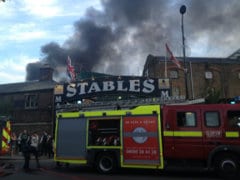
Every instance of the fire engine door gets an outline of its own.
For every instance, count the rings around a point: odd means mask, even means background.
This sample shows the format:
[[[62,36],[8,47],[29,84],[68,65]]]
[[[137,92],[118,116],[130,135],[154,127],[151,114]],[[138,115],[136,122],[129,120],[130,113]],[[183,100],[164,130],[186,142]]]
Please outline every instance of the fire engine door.
[[[174,152],[173,154],[174,158],[180,158],[189,159],[202,158],[204,150],[203,145],[203,135],[201,127],[202,126],[201,121],[200,110],[192,109],[186,109],[188,110],[183,109],[175,111],[176,114],[174,115],[176,119],[175,119],[173,123],[174,125],[173,140],[173,144]]]
[[[216,107],[215,106],[210,108],[212,109],[207,108],[202,110],[202,116],[204,120],[203,133],[204,137],[203,141],[205,146],[205,156],[207,157],[211,151],[212,152],[217,146],[225,145],[232,146],[230,145],[236,146],[240,144],[240,113],[239,106],[234,107],[234,105],[224,105],[220,106],[220,105]]]
[[[155,114],[155,116],[127,116],[123,118],[123,164],[126,165],[143,165],[145,166],[150,165],[154,165],[161,166],[162,164],[162,158],[160,157],[162,154],[162,150],[161,146],[162,142],[159,138],[158,118]]]
[[[204,120],[203,132],[204,138],[205,152],[206,156],[217,146],[222,144],[226,144],[230,143],[225,141],[228,140],[224,137],[226,133],[225,131],[227,126],[227,124],[224,124],[224,116],[225,118],[225,119],[229,117],[236,117],[237,114],[234,113],[238,111],[229,111],[226,109],[224,109],[224,110],[218,107],[214,108],[215,107],[211,107],[211,109],[203,109],[202,112],[202,116]],[[229,112],[225,115],[223,113],[223,111]],[[233,138],[231,137],[230,139],[232,140]]]
[[[61,158],[63,159],[65,158],[70,159],[68,158],[75,159],[85,159],[86,157],[86,122],[87,122],[86,118],[59,118],[58,121],[56,148],[56,154],[57,158]]]

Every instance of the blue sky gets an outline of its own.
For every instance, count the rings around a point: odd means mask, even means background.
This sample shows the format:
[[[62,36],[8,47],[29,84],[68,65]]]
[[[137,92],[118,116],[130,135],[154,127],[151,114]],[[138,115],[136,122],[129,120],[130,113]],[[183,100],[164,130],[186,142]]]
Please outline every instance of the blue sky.
[[[12,83],[25,81],[26,77],[26,64],[33,63],[43,60],[43,55],[40,48],[54,41],[63,50],[67,49],[63,46],[68,45],[67,53],[72,52],[72,59],[73,65],[77,62],[82,67],[85,65],[92,70],[99,72],[105,73],[125,75],[140,75],[148,54],[165,56],[165,43],[167,43],[175,56],[182,56],[181,21],[179,9],[183,3],[187,6],[187,11],[184,16],[186,47],[186,55],[194,57],[227,57],[240,48],[239,44],[240,40],[240,26],[239,22],[240,12],[240,0],[190,0],[87,0],[69,0],[65,1],[55,0],[6,0],[6,3],[0,2],[0,84]],[[58,67],[57,59],[51,59],[50,63]],[[104,37],[97,37],[96,35]]]
[[[8,0],[4,3],[0,2],[0,20],[1,24],[0,29],[0,84],[19,82],[25,81],[26,72],[26,64],[33,62],[38,62],[41,58],[41,46],[52,41],[62,44],[73,32],[73,23],[84,15],[86,8],[92,6],[96,8],[101,8],[99,0],[90,0],[92,1],[84,0],[70,0],[66,1],[50,0],[43,0],[39,1],[31,0]]]

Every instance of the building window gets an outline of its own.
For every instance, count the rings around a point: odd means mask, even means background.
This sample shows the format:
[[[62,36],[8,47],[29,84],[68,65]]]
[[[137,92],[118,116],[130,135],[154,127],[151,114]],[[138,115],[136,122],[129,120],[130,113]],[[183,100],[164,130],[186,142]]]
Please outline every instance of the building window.
[[[38,107],[38,99],[36,94],[27,94],[29,95],[25,95],[25,108],[28,109],[33,109]]]
[[[180,127],[196,127],[197,125],[196,113],[192,112],[178,112],[177,115],[177,126]]]
[[[213,79],[213,75],[212,72],[208,71],[206,71],[205,74],[205,79]]]
[[[179,71],[173,70],[171,71],[170,72],[170,78],[173,79],[177,79],[179,77],[178,72]]]
[[[217,112],[206,112],[205,115],[205,125],[208,127],[219,127],[220,125],[220,120],[219,113]]]

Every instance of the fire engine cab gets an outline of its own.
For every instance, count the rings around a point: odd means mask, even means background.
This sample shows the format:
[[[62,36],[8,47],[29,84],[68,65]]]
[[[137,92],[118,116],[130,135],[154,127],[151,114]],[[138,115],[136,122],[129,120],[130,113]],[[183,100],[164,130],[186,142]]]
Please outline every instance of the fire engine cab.
[[[90,165],[102,173],[111,173],[118,168],[137,168],[166,169],[170,167],[182,167],[186,166],[201,167],[210,170],[215,170],[220,176],[237,177],[240,173],[240,104],[201,104],[179,105],[167,105],[152,104],[148,105],[136,105],[130,108],[122,108],[120,107],[112,109],[82,109],[78,110],[68,109],[64,109],[58,110],[56,114],[55,145],[55,161],[61,163],[76,163],[86,165]]]

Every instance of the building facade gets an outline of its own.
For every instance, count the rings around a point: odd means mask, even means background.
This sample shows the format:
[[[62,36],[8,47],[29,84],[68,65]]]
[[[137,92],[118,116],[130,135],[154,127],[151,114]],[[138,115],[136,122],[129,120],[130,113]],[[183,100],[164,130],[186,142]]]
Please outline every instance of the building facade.
[[[0,100],[1,98],[0,107],[0,114],[3,115],[10,116],[12,123],[12,131],[18,134],[26,128],[30,133],[35,132],[40,134],[45,131],[51,134],[53,133],[54,124],[55,120],[54,105],[53,93],[56,83],[52,79],[52,69],[44,67],[43,69],[40,69],[40,77],[39,81],[33,81],[18,83],[6,84],[0,85]],[[48,74],[48,76],[45,75]]]
[[[143,76],[147,77],[160,78],[164,78],[169,79],[170,83],[171,91],[171,96],[186,96],[186,90],[187,88],[189,100],[190,99],[205,98],[211,93],[219,94],[221,99],[227,99],[235,97],[240,95],[240,61],[239,57],[240,51],[237,51],[230,56],[226,58],[206,58],[186,57],[185,64],[185,69],[184,67],[184,63],[182,58],[177,57],[181,64],[181,68],[179,68],[171,61],[165,59],[165,57],[149,55],[144,66],[143,72]]]

